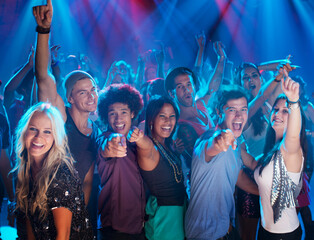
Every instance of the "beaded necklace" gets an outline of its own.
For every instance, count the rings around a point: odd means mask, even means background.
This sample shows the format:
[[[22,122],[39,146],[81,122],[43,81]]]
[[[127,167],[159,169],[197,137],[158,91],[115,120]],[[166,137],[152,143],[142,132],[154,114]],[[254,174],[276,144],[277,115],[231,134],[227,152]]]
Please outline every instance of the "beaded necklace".
[[[179,166],[175,163],[177,162],[180,163],[180,159],[177,158],[175,154],[172,153],[167,151],[155,138],[152,138],[152,139],[154,143],[157,147],[163,156],[163,157],[167,159],[170,165],[173,169],[175,179],[177,183],[180,183],[182,180],[182,176],[183,176],[182,172],[182,168],[178,167]],[[178,178],[179,175],[179,180]]]

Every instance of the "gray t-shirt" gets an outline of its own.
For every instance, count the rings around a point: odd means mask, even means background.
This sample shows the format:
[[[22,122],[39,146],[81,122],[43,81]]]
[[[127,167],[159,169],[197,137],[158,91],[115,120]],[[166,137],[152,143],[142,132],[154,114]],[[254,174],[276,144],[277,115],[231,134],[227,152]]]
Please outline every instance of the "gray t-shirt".
[[[205,147],[208,140],[213,134],[213,131],[207,131],[196,142],[194,149],[191,173],[191,197],[185,220],[185,229],[187,239],[216,239],[224,236],[228,231],[230,223],[235,217],[235,205],[233,196],[239,172],[242,166],[242,161],[240,155],[240,149],[233,150],[230,146],[226,152],[222,152],[217,155],[209,162],[205,162]]]

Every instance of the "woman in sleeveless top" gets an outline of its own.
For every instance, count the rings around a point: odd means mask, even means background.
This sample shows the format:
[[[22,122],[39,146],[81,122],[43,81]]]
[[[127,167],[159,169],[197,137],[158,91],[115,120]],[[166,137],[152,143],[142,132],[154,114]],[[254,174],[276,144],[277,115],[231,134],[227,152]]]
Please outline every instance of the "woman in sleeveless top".
[[[301,239],[302,233],[295,207],[298,204],[296,199],[300,191],[302,183],[301,183],[304,161],[307,152],[305,130],[299,102],[299,84],[295,82],[290,78],[285,70],[283,69],[284,77],[281,81],[282,89],[285,95],[280,95],[275,102],[271,114],[270,121],[270,125],[267,131],[265,148],[264,149],[264,155],[258,163],[258,166],[254,172],[254,176],[259,188],[261,208],[261,223],[258,234],[258,239]]]
[[[38,103],[30,108],[23,116],[19,122],[16,134],[16,146],[17,162],[13,171],[17,171],[17,180],[16,195],[17,209],[26,219],[27,239],[93,239],[92,229],[84,201],[84,196],[78,175],[73,165],[74,161],[69,152],[66,134],[62,117],[58,109],[52,106],[48,103]]]
[[[151,99],[147,106],[146,113],[145,130],[145,134],[138,129],[134,129],[128,136],[129,141],[136,142],[138,153],[138,160],[142,176],[150,191],[150,195],[146,207],[146,213],[149,218],[145,225],[145,232],[147,239],[184,239],[184,221],[186,197],[181,164],[172,147],[172,138],[179,116],[178,110],[174,103],[168,98],[158,96]]]

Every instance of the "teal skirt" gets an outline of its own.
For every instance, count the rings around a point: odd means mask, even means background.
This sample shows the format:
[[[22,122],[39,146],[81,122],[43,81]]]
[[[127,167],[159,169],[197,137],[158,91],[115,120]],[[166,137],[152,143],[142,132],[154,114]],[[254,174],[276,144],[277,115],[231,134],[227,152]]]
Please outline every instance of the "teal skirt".
[[[158,206],[156,197],[150,196],[147,203],[146,208],[146,213],[149,217],[147,222],[145,224],[145,235],[148,240],[184,240],[185,236],[184,229],[184,218],[186,210],[186,204],[183,206]]]

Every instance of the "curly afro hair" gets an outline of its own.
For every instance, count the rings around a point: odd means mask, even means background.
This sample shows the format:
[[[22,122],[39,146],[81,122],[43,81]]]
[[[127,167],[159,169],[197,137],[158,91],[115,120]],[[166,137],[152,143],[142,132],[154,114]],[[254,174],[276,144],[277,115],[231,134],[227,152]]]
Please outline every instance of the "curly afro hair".
[[[115,103],[120,103],[128,105],[131,111],[134,115],[134,119],[136,119],[143,107],[143,102],[142,98],[140,94],[136,89],[131,86],[127,84],[113,84],[109,86],[108,86],[103,93],[99,96],[98,105],[98,113],[102,122],[106,125],[108,124],[108,112],[109,106]]]

